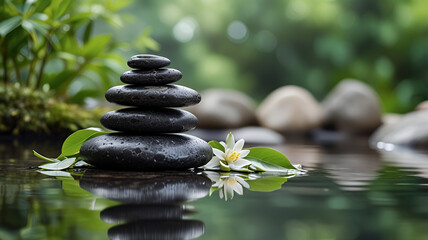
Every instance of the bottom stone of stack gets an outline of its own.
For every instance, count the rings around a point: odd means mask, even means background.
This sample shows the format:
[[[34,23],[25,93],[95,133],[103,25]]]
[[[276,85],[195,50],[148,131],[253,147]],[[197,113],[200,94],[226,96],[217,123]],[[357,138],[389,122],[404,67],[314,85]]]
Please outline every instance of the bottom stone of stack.
[[[84,161],[93,165],[98,168],[120,170],[145,171],[174,170],[183,170],[198,167],[207,163],[212,157],[212,149],[210,145],[199,138],[183,134],[173,134],[135,135],[124,133],[110,133],[89,140],[83,144],[80,150],[80,155]]]

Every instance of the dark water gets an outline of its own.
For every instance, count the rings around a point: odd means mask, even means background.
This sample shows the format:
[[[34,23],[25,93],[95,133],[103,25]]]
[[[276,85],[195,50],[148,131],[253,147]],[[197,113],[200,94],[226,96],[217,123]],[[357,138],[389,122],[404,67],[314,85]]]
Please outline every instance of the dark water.
[[[88,170],[75,171],[72,177],[49,177],[36,172],[36,166],[44,162],[32,157],[32,148],[53,157],[59,153],[61,142],[56,140],[8,140],[0,141],[0,239],[190,239],[194,238],[207,239],[419,239],[428,239],[428,154],[403,148],[388,152],[380,152],[369,149],[364,139],[348,141],[326,145],[310,143],[287,143],[280,146],[271,146],[286,154],[293,163],[300,163],[310,172],[305,175],[288,178],[281,188],[271,192],[251,191],[245,188],[242,196],[237,194],[230,200],[220,199],[218,190],[209,196],[211,180],[199,172],[173,173],[131,173]]]

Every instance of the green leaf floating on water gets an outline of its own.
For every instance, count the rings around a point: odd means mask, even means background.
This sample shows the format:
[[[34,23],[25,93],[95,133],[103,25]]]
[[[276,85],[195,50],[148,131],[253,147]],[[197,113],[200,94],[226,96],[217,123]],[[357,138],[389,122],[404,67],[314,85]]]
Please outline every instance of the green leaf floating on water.
[[[87,129],[79,130],[70,135],[64,142],[62,146],[62,150],[61,154],[58,158],[58,159],[62,159],[68,156],[72,156],[78,154],[79,154],[80,148],[83,144],[85,142],[90,139],[101,135],[106,134],[106,132],[101,131],[97,129],[91,128]]]
[[[77,162],[77,165],[82,166],[88,163],[82,161],[75,161],[79,159],[79,155],[80,149],[84,142],[85,142],[92,138],[105,134],[107,133],[95,128],[89,128],[87,129],[79,130],[70,135],[64,142],[62,146],[62,150],[60,155],[56,158],[49,158],[44,156],[33,150],[34,155],[39,158],[48,161],[53,162],[53,163],[41,165],[39,168],[50,170],[61,170],[69,168],[73,166]]]
[[[246,149],[242,149],[244,142],[243,138],[236,142],[231,132],[226,139],[226,143],[214,141],[210,141],[209,144],[213,149],[215,153],[210,161],[201,168],[208,170],[213,170],[227,172],[231,171],[242,172],[278,172],[287,173],[306,172],[298,165],[293,165],[281,152],[265,147],[257,147]]]
[[[283,168],[288,169],[290,169],[301,170],[297,168],[292,164],[291,164],[287,157],[285,156],[280,152],[273,149],[268,148],[264,147],[255,147],[253,148],[249,148],[250,152],[247,156],[246,159],[257,162],[261,164],[265,162],[272,165],[276,165]]]
[[[63,160],[55,163],[50,163],[39,166],[39,168],[45,169],[48,170],[61,170],[69,168],[69,167],[75,163],[76,159],[77,158],[67,158]]]

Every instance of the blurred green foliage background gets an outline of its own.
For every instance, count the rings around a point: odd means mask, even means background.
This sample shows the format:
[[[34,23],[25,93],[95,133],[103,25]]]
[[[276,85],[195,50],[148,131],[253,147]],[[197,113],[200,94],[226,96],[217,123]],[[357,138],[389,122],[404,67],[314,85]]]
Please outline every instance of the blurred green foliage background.
[[[425,0],[394,1],[390,0],[293,0],[249,1],[202,0],[198,1],[174,0],[158,1],[137,1],[123,11],[139,19],[121,30],[117,35],[121,41],[129,41],[138,38],[137,31],[148,25],[152,30],[152,36],[161,46],[160,54],[172,58],[172,66],[182,71],[184,75],[182,83],[200,90],[213,87],[233,88],[246,92],[259,101],[273,90],[283,85],[292,84],[304,87],[311,91],[318,100],[322,100],[329,90],[343,78],[355,78],[370,84],[381,96],[384,112],[404,112],[412,110],[417,103],[428,98],[428,6]],[[99,28],[100,33],[106,30]]]
[[[140,1],[60,0],[52,1],[38,0],[0,0],[0,88],[26,88],[36,91],[47,92],[55,98],[78,104],[91,103],[90,99],[103,99],[104,92],[113,85],[120,84],[119,75],[128,69],[125,63],[127,58],[137,53],[152,53],[166,56],[172,60],[172,66],[183,72],[184,76],[180,83],[200,91],[209,88],[229,88],[243,91],[259,102],[272,91],[280,86],[293,84],[307,88],[320,101],[342,78],[356,78],[369,84],[379,93],[385,112],[410,112],[419,102],[428,99],[428,17],[426,0],[397,1],[389,0],[289,0],[251,1],[200,0],[196,1],[176,0],[157,1],[153,0]],[[6,111],[2,115],[12,114]]]

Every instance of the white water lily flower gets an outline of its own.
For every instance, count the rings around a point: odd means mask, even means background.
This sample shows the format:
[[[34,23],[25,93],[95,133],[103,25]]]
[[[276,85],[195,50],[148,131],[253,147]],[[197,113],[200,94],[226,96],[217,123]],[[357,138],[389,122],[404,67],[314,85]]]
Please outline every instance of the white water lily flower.
[[[214,157],[206,164],[202,167],[206,169],[216,170],[231,171],[229,170],[252,172],[246,168],[252,163],[244,158],[251,152],[248,150],[244,150],[242,149],[244,145],[245,141],[241,139],[236,142],[231,132],[226,139],[226,143],[220,141],[220,144],[224,147],[225,151],[224,152],[216,148],[213,148]]]
[[[223,197],[226,201],[229,199],[233,199],[235,191],[238,195],[243,195],[243,187],[249,189],[249,185],[243,178],[239,176],[239,174],[226,173],[222,173],[221,175],[218,173],[206,173],[207,175],[214,183],[212,186],[214,188],[218,188],[220,198],[223,199]]]

